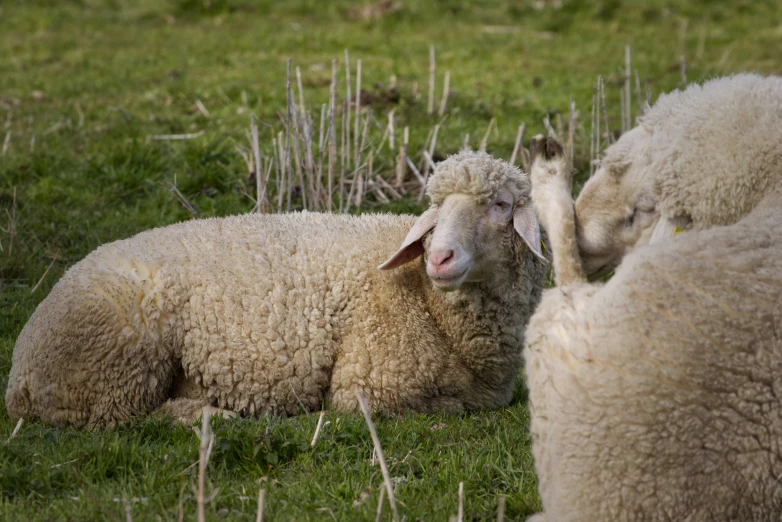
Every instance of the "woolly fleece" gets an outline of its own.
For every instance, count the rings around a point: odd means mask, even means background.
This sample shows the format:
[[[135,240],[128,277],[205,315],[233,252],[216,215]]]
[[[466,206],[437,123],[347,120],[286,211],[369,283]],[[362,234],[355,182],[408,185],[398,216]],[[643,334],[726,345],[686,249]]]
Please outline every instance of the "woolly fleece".
[[[639,121],[639,127],[648,133],[647,144],[640,162],[653,180],[661,214],[669,218],[686,217],[692,219],[694,228],[699,229],[734,223],[750,212],[766,194],[782,180],[782,78],[752,74],[738,74],[688,86],[685,90],[662,95]]]
[[[611,280],[605,286],[582,283],[547,290],[527,330],[528,339],[524,354],[531,414],[531,436],[544,512],[532,518],[535,522],[660,521],[777,521],[782,519],[782,404],[782,340],[777,333],[782,331],[782,241],[778,240],[782,219],[782,193],[735,225],[683,234],[668,242],[641,248],[626,257]]]
[[[502,242],[506,265],[492,284],[468,283],[448,294],[432,288],[422,257],[389,273],[375,269],[402,241],[416,220],[414,216],[373,215],[353,216],[302,213],[282,215],[251,215],[192,221],[150,231],[100,247],[68,271],[34,313],[16,341],[6,400],[10,417],[36,417],[52,424],[94,427],[111,426],[157,409],[186,422],[206,404],[250,415],[260,413],[295,414],[303,407],[318,410],[323,402],[340,411],[357,410],[355,390],[362,390],[375,410],[449,411],[498,407],[509,402],[520,364],[524,327],[540,298],[546,267],[535,259],[510,224]],[[457,171],[467,173],[473,184],[455,183],[452,190],[487,197],[480,179],[503,179],[518,188],[514,196],[522,200],[530,191],[527,178],[516,169],[504,169],[499,178],[491,168],[477,172],[471,165]],[[438,167],[430,182],[434,198],[445,198],[448,172]]]

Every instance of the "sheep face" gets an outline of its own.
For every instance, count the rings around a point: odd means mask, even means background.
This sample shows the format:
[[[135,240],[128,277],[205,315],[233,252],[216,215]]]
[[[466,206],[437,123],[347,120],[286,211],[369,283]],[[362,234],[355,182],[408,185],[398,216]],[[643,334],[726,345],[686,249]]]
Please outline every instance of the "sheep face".
[[[623,135],[618,142],[609,148],[600,168],[586,183],[575,203],[575,214],[577,242],[585,273],[592,277],[597,277],[614,269],[626,254],[639,246],[648,244],[659,221],[658,202],[652,187],[652,178],[642,166],[650,164],[644,159],[649,133],[639,127]]]
[[[400,249],[379,268],[384,270],[396,268],[422,255],[426,261],[426,273],[436,288],[443,291],[457,290],[465,283],[489,282],[498,277],[504,277],[508,270],[519,271],[517,253],[530,251],[542,261],[546,262],[541,250],[540,230],[529,196],[529,183],[521,173],[512,167],[483,153],[464,152],[440,164],[430,182],[430,196],[433,204],[416,222],[405,239]]]
[[[463,194],[453,194],[446,197],[439,209],[438,225],[433,230],[425,255],[427,274],[436,288],[445,291],[457,290],[463,283],[472,283],[489,281],[502,272],[501,268],[512,264],[511,256],[514,250],[511,246],[515,232],[513,224],[514,206],[514,198],[509,190],[505,189],[499,191],[496,199],[487,204],[477,202],[473,197]],[[528,241],[540,241],[539,231],[533,231]]]

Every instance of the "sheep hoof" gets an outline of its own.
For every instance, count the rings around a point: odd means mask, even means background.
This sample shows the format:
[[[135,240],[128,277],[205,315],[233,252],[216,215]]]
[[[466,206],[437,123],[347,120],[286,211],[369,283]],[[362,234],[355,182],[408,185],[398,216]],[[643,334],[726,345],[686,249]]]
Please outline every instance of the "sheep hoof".
[[[531,164],[540,156],[545,160],[552,160],[565,155],[562,147],[554,138],[537,135],[532,140],[530,146]]]

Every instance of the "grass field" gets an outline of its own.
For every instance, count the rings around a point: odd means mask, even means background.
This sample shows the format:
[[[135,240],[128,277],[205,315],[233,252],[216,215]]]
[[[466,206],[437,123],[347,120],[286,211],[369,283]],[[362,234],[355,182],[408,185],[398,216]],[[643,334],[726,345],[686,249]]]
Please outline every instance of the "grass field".
[[[300,67],[307,105],[318,122],[321,104],[328,102],[332,59],[339,65],[338,106],[345,97],[344,51],[348,50],[355,83],[356,59],[362,59],[362,118],[371,111],[369,146],[379,145],[389,110],[394,110],[397,145],[406,126],[410,129],[409,155],[418,164],[429,133],[442,117],[428,113],[429,45],[436,50],[436,104],[439,108],[446,70],[450,76],[450,93],[435,149],[436,158],[457,151],[469,133],[471,146],[477,147],[493,117],[497,127],[488,134],[487,151],[506,158],[511,155],[518,126],[526,122],[526,138],[544,131],[543,117],[566,119],[571,94],[579,112],[574,165],[588,172],[591,103],[597,75],[605,76],[608,127],[620,131],[619,103],[626,44],[632,48],[632,68],[653,98],[682,84],[682,55],[688,82],[737,71],[781,72],[782,12],[775,1],[529,1],[403,0],[389,10],[366,10],[370,3],[345,1],[153,0],[0,1],[0,388],[5,389],[14,341],[29,316],[66,269],[102,243],[131,236],[138,231],[192,218],[165,184],[172,181],[204,218],[251,211],[256,186],[238,149],[246,146],[251,113],[259,118],[262,154],[271,155],[272,129],[283,130],[277,113],[286,113],[286,59]],[[14,426],[0,406],[0,520],[176,520],[180,514],[195,521],[194,485],[199,441],[193,430],[158,420],[140,420],[104,433],[85,433],[28,423],[6,444]],[[266,515],[271,520],[374,520],[382,476],[372,460],[372,443],[362,416],[330,414],[317,446],[309,448],[318,414],[281,419],[214,421],[215,447],[208,473],[207,519],[254,520],[259,487],[266,487]],[[506,519],[522,519],[540,508],[529,445],[525,390],[520,379],[510,407],[460,416],[414,415],[375,418],[402,514],[410,520],[446,520],[457,511],[458,483],[465,484],[465,520],[494,519],[500,496],[506,497]],[[369,194],[360,211],[420,211],[414,194],[385,205]],[[396,155],[385,146],[373,160],[376,174],[392,178]],[[156,140],[151,136],[197,134],[187,140]]]

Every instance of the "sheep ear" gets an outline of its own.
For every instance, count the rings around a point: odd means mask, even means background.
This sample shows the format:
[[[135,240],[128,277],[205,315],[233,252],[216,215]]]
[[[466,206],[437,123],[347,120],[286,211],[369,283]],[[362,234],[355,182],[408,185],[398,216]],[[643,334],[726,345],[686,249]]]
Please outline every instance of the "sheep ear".
[[[419,257],[424,253],[424,249],[422,241],[423,236],[434,228],[437,223],[438,215],[438,208],[432,206],[418,218],[408,233],[401,246],[391,257],[377,268],[381,270],[391,270],[407,263]]]
[[[513,224],[515,230],[536,257],[545,263],[549,263],[542,252],[542,245],[539,224],[535,215],[533,207],[531,203],[516,207],[513,214]]]

